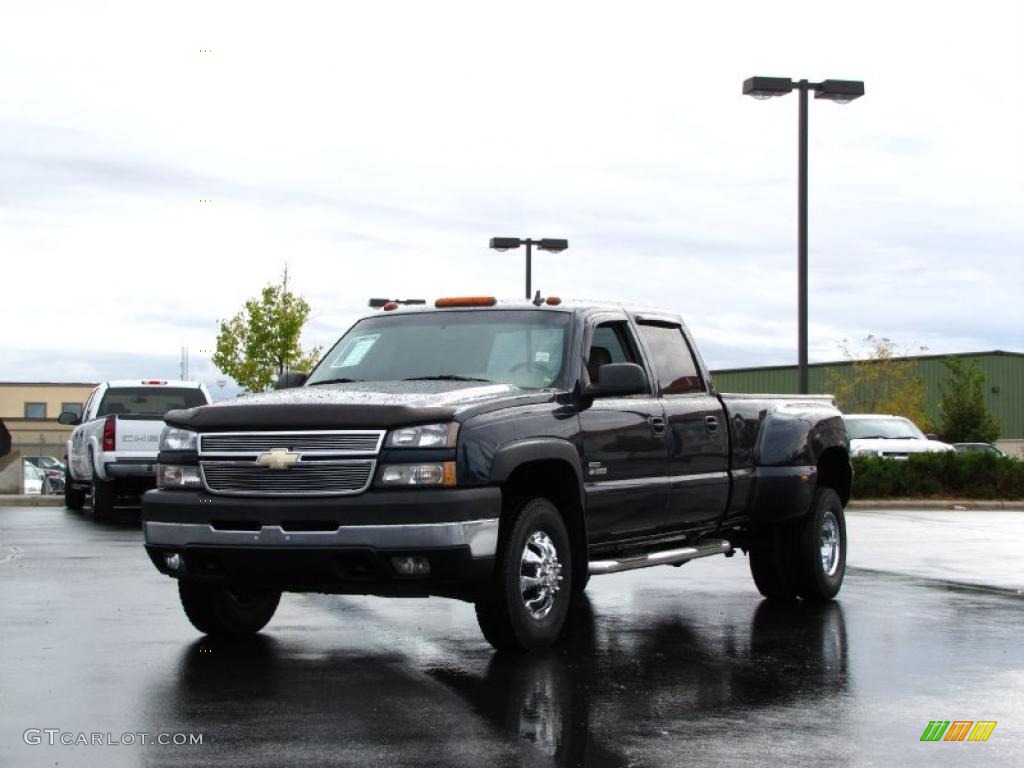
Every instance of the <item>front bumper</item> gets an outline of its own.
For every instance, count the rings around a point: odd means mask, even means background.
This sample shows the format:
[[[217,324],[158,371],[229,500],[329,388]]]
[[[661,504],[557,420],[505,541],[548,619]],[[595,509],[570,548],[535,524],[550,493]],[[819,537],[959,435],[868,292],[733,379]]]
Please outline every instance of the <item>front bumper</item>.
[[[163,573],[178,578],[266,586],[287,591],[314,591],[353,594],[420,595],[434,594],[470,598],[477,584],[491,576],[497,544],[501,503],[500,489],[491,487],[435,490],[375,491],[345,498],[248,498],[213,496],[204,492],[156,490],[144,495],[142,517],[146,548],[155,566]],[[430,563],[430,576],[402,576],[394,569],[394,556],[424,556]],[[174,552],[184,559],[185,569],[171,572],[164,558]]]
[[[173,548],[202,547],[286,548],[329,548],[358,547],[397,550],[419,550],[450,547],[466,547],[473,558],[493,557],[496,550],[499,520],[495,518],[451,523],[346,526],[330,531],[310,531],[292,530],[279,525],[263,526],[258,530],[226,530],[200,523],[143,522],[146,546],[151,547]]]

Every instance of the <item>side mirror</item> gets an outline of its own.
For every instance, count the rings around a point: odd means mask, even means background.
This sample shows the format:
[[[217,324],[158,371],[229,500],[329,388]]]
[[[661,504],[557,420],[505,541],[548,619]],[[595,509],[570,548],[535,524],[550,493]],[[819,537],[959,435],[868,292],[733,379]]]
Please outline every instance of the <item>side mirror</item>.
[[[71,411],[63,411],[58,418],[58,423],[65,425],[69,425],[73,426],[80,424],[80,419],[78,415]]]
[[[278,390],[298,387],[303,385],[308,377],[308,373],[297,371],[287,371],[279,375],[273,389]]]
[[[928,440],[934,441],[938,441],[939,439],[938,435],[932,433],[928,433],[925,435]]]
[[[587,388],[585,394],[596,397],[615,396],[623,396],[637,394],[643,394],[648,392],[648,383],[646,374],[641,366],[633,363],[610,363],[598,367],[598,381],[590,384]]]

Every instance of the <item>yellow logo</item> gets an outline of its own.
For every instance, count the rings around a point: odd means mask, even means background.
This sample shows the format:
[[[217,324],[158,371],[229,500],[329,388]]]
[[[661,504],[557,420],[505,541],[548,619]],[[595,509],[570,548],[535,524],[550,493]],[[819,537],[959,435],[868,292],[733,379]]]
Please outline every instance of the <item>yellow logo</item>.
[[[291,452],[284,448],[275,448],[261,454],[257,458],[257,464],[273,470],[279,470],[288,469],[298,463],[301,457],[299,453]]]

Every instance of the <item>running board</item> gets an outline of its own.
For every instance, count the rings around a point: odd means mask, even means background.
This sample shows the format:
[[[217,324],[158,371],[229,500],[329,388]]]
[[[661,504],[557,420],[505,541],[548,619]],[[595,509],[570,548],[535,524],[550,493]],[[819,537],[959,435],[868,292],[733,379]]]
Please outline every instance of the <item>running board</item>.
[[[636,557],[611,560],[598,560],[589,562],[589,573],[593,575],[614,573],[623,571],[662,565],[673,565],[708,556],[720,554],[731,554],[732,546],[727,540],[709,540],[697,545],[654,552]]]

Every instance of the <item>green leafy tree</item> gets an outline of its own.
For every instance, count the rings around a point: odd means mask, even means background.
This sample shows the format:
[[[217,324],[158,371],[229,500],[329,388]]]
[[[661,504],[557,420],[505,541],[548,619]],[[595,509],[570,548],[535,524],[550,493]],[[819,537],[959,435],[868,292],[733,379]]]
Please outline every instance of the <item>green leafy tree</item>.
[[[841,410],[851,413],[883,413],[900,415],[910,419],[926,430],[931,426],[926,410],[926,383],[918,371],[916,361],[901,358],[894,342],[890,338],[868,335],[861,346],[855,348],[845,339],[838,345],[850,365],[829,372],[827,383]]]
[[[302,329],[310,313],[309,304],[301,297],[288,290],[288,276],[286,268],[281,283],[267,285],[258,297],[245,302],[244,309],[229,320],[221,321],[213,363],[251,393],[270,389],[275,376],[290,370],[309,370],[320,357],[321,347],[304,352],[299,343]]]
[[[994,442],[999,436],[999,424],[986,407],[984,397],[984,376],[977,361],[972,361],[970,365],[965,365],[961,359],[949,358],[943,362],[948,372],[947,377],[940,383],[939,430],[943,438],[950,442]]]

